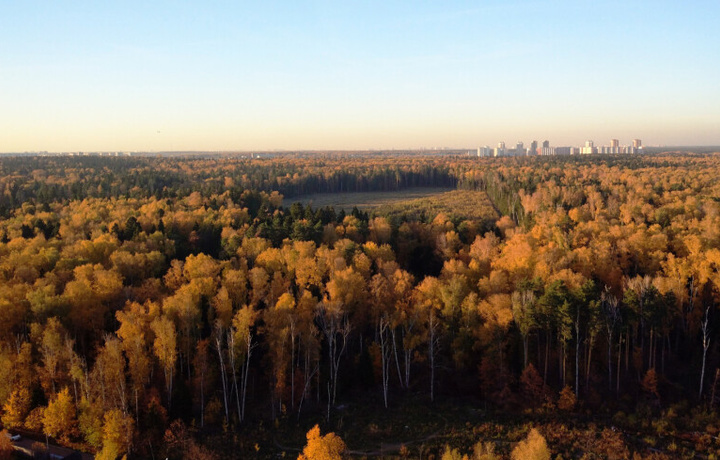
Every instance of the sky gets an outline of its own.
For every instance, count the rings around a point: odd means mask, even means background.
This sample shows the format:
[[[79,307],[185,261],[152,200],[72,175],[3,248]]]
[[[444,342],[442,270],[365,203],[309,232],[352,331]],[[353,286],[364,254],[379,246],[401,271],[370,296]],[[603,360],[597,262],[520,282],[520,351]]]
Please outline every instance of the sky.
[[[624,145],[639,137],[645,145],[720,145],[720,4],[717,0],[673,1],[529,1],[283,1],[66,1],[0,0],[0,152],[52,151],[311,150],[392,149],[445,147],[462,148],[549,139],[552,145],[582,145],[588,138],[603,146],[615,137]]]

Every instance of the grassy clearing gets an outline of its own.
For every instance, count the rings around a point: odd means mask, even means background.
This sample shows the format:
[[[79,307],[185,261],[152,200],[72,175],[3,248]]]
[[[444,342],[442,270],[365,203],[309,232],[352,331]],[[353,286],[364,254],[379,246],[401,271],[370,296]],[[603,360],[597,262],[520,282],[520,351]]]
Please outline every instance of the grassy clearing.
[[[486,193],[481,191],[454,190],[443,193],[384,205],[372,211],[376,214],[397,217],[402,217],[406,220],[413,220],[423,216],[428,219],[432,219],[442,212],[450,219],[463,220],[494,221],[500,217],[494,208]]]
[[[396,192],[379,192],[320,194],[308,195],[288,200],[286,206],[297,200],[304,205],[310,205],[314,208],[329,206],[334,207],[336,211],[343,209],[348,213],[355,207],[370,214],[401,218],[405,220],[432,219],[441,212],[452,219],[462,220],[495,221],[500,217],[485,192],[479,191],[455,190],[444,188],[414,188]]]
[[[347,212],[351,211],[354,206],[363,211],[368,211],[378,207],[397,204],[411,200],[425,198],[451,191],[452,189],[448,188],[426,187],[419,187],[399,191],[389,192],[330,193],[324,194],[315,194],[296,197],[285,200],[285,205],[288,206],[294,202],[300,202],[304,205],[310,205],[315,209],[328,206],[334,207],[336,211],[343,209]]]

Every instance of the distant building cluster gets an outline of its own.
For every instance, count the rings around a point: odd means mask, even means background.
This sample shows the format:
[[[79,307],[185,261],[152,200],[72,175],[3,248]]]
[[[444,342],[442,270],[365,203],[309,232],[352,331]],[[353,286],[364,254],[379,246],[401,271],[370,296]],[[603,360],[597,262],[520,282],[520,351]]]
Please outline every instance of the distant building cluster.
[[[633,154],[642,153],[643,149],[641,139],[634,139],[631,145],[620,145],[619,139],[610,139],[610,145],[604,146],[595,146],[592,140],[586,141],[584,146],[580,147],[570,146],[550,146],[550,142],[547,139],[540,144],[534,140],[530,143],[529,147],[525,147],[523,142],[517,142],[513,148],[508,148],[504,142],[499,142],[495,148],[485,146],[477,148],[477,157],[527,156],[574,155],[581,154],[585,155],[594,154]]]

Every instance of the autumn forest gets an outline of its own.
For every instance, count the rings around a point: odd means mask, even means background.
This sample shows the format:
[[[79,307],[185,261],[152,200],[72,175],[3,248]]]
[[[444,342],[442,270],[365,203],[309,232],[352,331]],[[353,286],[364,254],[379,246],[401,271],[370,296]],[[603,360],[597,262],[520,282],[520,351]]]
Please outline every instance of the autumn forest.
[[[553,458],[672,458],[720,454],[720,314],[720,155],[666,153],[649,155],[483,159],[457,155],[285,154],[256,158],[208,156],[146,157],[10,157],[0,159],[0,418],[5,430],[110,459],[127,458],[332,458],[309,454],[312,441],[326,441],[344,455],[360,458],[529,458],[517,452],[541,441]],[[316,207],[301,200],[306,195],[364,192],[402,193],[422,186],[451,189],[434,197],[375,208]]]

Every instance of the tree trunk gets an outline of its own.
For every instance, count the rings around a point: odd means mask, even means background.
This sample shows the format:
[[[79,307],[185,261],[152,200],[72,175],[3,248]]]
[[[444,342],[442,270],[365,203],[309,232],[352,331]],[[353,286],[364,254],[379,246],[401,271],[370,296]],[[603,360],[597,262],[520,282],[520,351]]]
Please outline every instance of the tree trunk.
[[[221,373],[221,378],[223,390],[223,396],[224,408],[225,412],[226,424],[229,424],[229,408],[228,399],[227,380],[223,357],[222,348],[222,344],[221,333],[218,333],[215,340],[216,342],[216,348],[218,352],[219,361]]]
[[[588,343],[588,351],[586,365],[586,392],[589,387],[589,380],[590,376],[591,368],[592,353],[595,341],[595,336],[594,334],[589,337]]]
[[[403,380],[400,368],[399,360],[398,355],[397,346],[396,329],[391,327],[392,347],[394,358],[396,365],[396,369],[399,381],[401,388],[403,387]]]
[[[387,410],[388,405],[388,396],[390,355],[391,351],[389,343],[388,331],[389,323],[386,318],[380,318],[378,326],[378,332],[379,336],[381,357],[382,375],[382,382],[384,405]]]
[[[234,337],[232,333],[228,333],[228,346],[230,366],[232,371],[233,387],[235,392],[236,400],[236,406],[238,417],[238,423],[242,422],[242,416],[240,404],[240,389],[237,383],[235,352],[235,348]]]
[[[622,348],[622,344],[623,340],[622,339],[623,335],[622,332],[619,336],[618,351],[618,358],[617,365],[616,380],[617,378],[616,385],[616,393],[619,398],[620,390],[620,374],[621,366]]]
[[[242,391],[242,396],[240,422],[244,421],[245,417],[245,408],[247,388],[248,382],[248,378],[250,367],[250,361],[252,349],[252,335],[248,333],[246,341],[247,348],[246,351],[246,360],[244,364],[243,372]]]
[[[612,391],[612,355],[613,335],[611,331],[608,335],[608,348],[607,352],[608,372],[609,390]]]
[[[706,366],[706,359],[707,351],[709,347],[710,343],[709,330],[709,318],[710,308],[709,306],[705,309],[705,313],[703,321],[701,325],[702,327],[703,353],[702,365],[700,379],[699,395],[699,399],[703,398],[702,397],[704,384],[704,378]]]
[[[544,361],[544,373],[543,380],[544,386],[547,385],[548,364],[549,358],[549,354],[550,338],[549,334],[546,334],[545,360]]]
[[[291,364],[290,369],[291,391],[291,407],[294,411],[295,405],[295,361],[294,363],[295,357],[295,343],[294,322],[291,325]]]
[[[431,375],[430,384],[430,396],[431,402],[434,402],[435,367],[436,341],[436,326],[435,321],[436,319],[433,311],[431,310],[430,314],[429,323],[429,339],[428,350],[430,366]]]
[[[650,331],[648,351],[648,369],[654,368],[653,357],[653,346],[654,332],[654,328],[652,327],[651,326]]]
[[[579,367],[580,345],[580,318],[579,307],[578,309],[575,324],[576,342],[575,365],[575,394],[576,398],[579,397]]]

